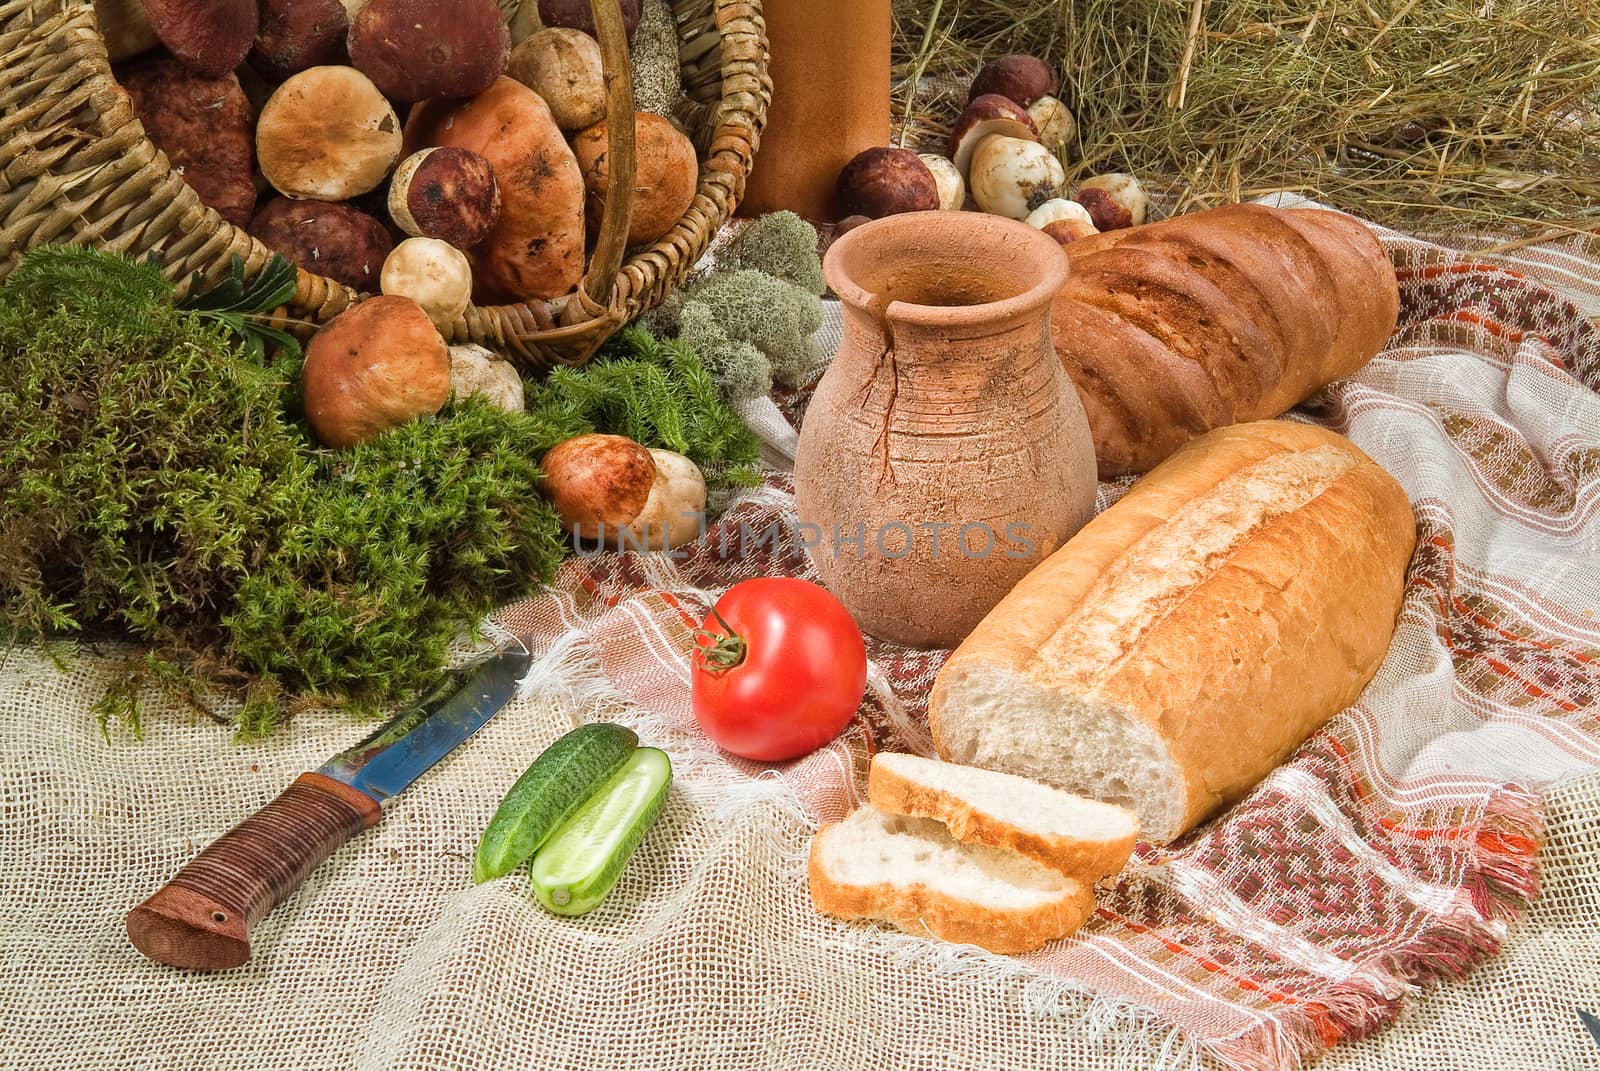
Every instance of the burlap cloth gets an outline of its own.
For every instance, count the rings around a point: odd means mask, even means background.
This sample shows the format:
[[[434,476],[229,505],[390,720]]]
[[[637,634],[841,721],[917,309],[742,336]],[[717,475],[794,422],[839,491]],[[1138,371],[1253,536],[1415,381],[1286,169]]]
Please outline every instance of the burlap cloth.
[[[534,688],[399,800],[380,825],[340,852],[258,928],[253,962],[224,976],[189,975],[148,964],[125,942],[121,916],[206,843],[361,732],[339,716],[308,713],[271,741],[240,747],[226,730],[182,710],[150,711],[145,740],[102,739],[89,709],[103,687],[105,662],[83,655],[64,673],[39,651],[10,651],[0,675],[0,1068],[547,1069],[1122,1068],[1213,1067],[1218,1051],[1140,1002],[1094,992],[1034,965],[816,916],[805,897],[803,859],[825,779],[848,799],[858,785],[849,752],[826,752],[804,775],[754,776],[698,743],[673,702],[631,702],[675,687],[670,671],[620,689],[602,643],[548,634]],[[1455,326],[1433,323],[1409,344],[1480,356],[1457,384],[1479,393],[1486,418],[1439,434],[1505,433],[1474,454],[1483,464],[1427,477],[1477,498],[1485,489],[1464,486],[1489,467],[1521,508],[1582,566],[1506,604],[1467,608],[1532,645],[1553,634],[1576,673],[1518,680],[1518,720],[1496,721],[1493,686],[1469,681],[1487,732],[1467,731],[1473,707],[1385,741],[1476,784],[1489,774],[1535,788],[1543,805],[1540,895],[1489,961],[1386,1011],[1398,1023],[1317,1057],[1317,1068],[1600,1068],[1574,1009],[1600,1010],[1600,773],[1600,727],[1594,722],[1600,437],[1596,400],[1572,378],[1595,382],[1596,368],[1543,367],[1596,308],[1595,249],[1578,240],[1516,257],[1515,267],[1568,295],[1541,312],[1553,338],[1509,341],[1495,336],[1494,289]],[[672,802],[611,900],[583,921],[553,919],[533,903],[520,876],[472,887],[469,860],[479,832],[507,786],[541,748],[581,717],[623,720],[672,751],[678,772]],[[1440,387],[1412,360],[1379,366],[1366,386],[1423,405]],[[511,613],[511,622],[589,619],[581,585]],[[1387,686],[1482,672],[1469,652],[1439,666],[1391,665]],[[1511,910],[1485,907],[1478,889],[1479,946],[1460,968],[1498,944]],[[673,570],[641,559],[623,571],[631,589],[672,588]],[[632,640],[660,646],[660,666],[674,665],[673,638],[639,609]],[[1501,580],[1539,580],[1516,546],[1504,546]],[[918,741],[916,718],[885,708],[899,740]],[[878,667],[873,687],[891,706],[897,667]],[[782,508],[782,480],[754,496],[756,508]],[[625,628],[634,604],[614,602],[604,628]],[[1369,450],[1386,425],[1376,416],[1356,436]],[[1416,494],[1426,468],[1402,476]]]

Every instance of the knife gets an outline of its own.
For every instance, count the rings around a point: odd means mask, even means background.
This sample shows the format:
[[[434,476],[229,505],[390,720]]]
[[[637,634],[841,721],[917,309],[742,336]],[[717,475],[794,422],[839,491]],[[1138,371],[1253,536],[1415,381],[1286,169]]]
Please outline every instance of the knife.
[[[354,747],[331,758],[319,770],[302,774],[284,792],[199,853],[161,889],[127,914],[128,939],[148,958],[167,965],[198,970],[217,970],[240,966],[251,957],[250,927],[285,899],[319,865],[352,837],[377,823],[389,801],[488,722],[514,696],[533,659],[525,648],[503,649],[487,661],[449,675],[444,682]]]
[[[1593,1014],[1583,1009],[1577,1009],[1578,1015],[1597,1045],[1600,1045],[1600,1019]]]

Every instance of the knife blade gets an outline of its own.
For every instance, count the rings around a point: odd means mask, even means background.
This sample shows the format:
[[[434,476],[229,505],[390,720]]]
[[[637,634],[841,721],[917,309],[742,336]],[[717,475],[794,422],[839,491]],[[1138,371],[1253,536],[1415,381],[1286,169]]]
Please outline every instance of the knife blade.
[[[130,911],[125,920],[129,939],[148,958],[171,966],[200,970],[217,970],[240,966],[251,957],[250,928],[286,898],[324,860],[355,835],[375,824],[393,798],[486,724],[512,698],[531,665],[531,654],[519,646],[501,650],[485,662],[448,675],[439,686],[406,707],[364,740],[296,779],[283,793],[200,852],[161,889]]]
[[[1600,1019],[1593,1014],[1583,1009],[1577,1009],[1578,1015],[1597,1045],[1600,1045]]]

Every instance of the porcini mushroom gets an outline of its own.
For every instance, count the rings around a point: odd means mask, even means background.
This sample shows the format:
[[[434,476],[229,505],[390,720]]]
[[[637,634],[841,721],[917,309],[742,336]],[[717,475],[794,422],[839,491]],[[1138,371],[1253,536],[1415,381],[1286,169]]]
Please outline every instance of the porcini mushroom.
[[[1060,196],[1065,182],[1063,167],[1055,156],[1035,141],[996,135],[982,141],[973,153],[969,181],[973,197],[981,210],[1021,220],[1045,203]]]
[[[987,136],[1002,135],[1016,139],[1038,141],[1038,133],[1024,107],[1003,96],[988,93],[971,101],[953,126],[949,141],[949,156],[960,173],[967,177],[970,186],[970,167],[974,150]]]
[[[456,399],[472,396],[482,397],[492,405],[510,412],[522,412],[525,407],[525,388],[520,375],[512,364],[485,347],[474,344],[462,344],[449,347],[451,366],[451,392]]]
[[[466,255],[452,245],[434,238],[414,237],[401,242],[385,260],[381,273],[381,287],[384,294],[405,297],[417,303],[435,323],[447,323],[461,316],[470,304],[472,296],[472,271]]]
[[[618,542],[621,547],[659,551],[672,550],[698,537],[704,528],[707,490],[703,474],[691,459],[675,452],[652,447],[649,452],[655,464],[656,474],[645,504],[619,535]]]
[[[259,28],[249,55],[250,65],[268,80],[280,82],[310,67],[343,64],[347,59],[345,43],[349,22],[342,0],[261,0]]]
[[[257,153],[262,172],[275,189],[289,197],[341,202],[372,190],[384,181],[398,158],[403,140],[399,120],[387,99],[367,77],[351,67],[323,66],[297,73],[276,90],[262,109],[256,132]]]
[[[1086,208],[1098,229],[1102,231],[1127,228],[1143,224],[1148,214],[1149,196],[1134,176],[1124,173],[1110,173],[1090,178],[1081,183],[1072,198]]]
[[[278,197],[263,205],[249,225],[251,235],[304,270],[330,278],[357,291],[374,292],[378,287],[380,269],[394,246],[387,228],[377,219],[349,205]]]
[[[620,435],[585,434],[564,441],[547,451],[540,463],[546,477],[540,488],[560,516],[568,532],[587,540],[610,540],[640,514],[649,498],[656,478],[656,464],[650,452],[633,440]]]
[[[647,112],[635,113],[636,174],[634,199],[627,240],[628,245],[638,245],[656,241],[670,231],[691,207],[698,183],[699,161],[693,142],[667,119]],[[580,133],[571,144],[584,180],[587,194],[586,211],[590,231],[597,231],[607,205],[606,197],[609,178],[609,125],[604,121]]]
[[[926,163],[912,150],[900,148],[878,147],[865,150],[855,156],[840,173],[836,187],[841,216],[863,215],[874,219],[907,212],[938,210],[941,204],[938,183]]]
[[[450,358],[446,344],[424,311],[411,300],[393,295],[365,300],[338,316],[318,332],[308,344],[302,372],[302,387],[306,416],[319,441],[336,449],[354,446],[413,419],[438,412],[450,396]]]
[[[969,90],[969,102],[985,94],[999,94],[1025,107],[1042,97],[1054,94],[1059,84],[1055,68],[1048,63],[1034,56],[1023,54],[1008,54],[996,58],[986,63],[975,78]]]
[[[963,177],[952,161],[945,157],[934,154],[923,153],[918,155],[934,177],[938,193],[939,209],[947,211],[957,211],[961,209],[966,200],[966,185]]]
[[[146,15],[152,29],[178,61],[197,74],[214,79],[232,71],[242,63],[252,47],[259,25],[258,0],[143,0]]]
[[[372,80],[385,95],[398,102],[412,102],[432,98],[469,98],[486,90],[505,71],[511,49],[510,29],[495,0],[368,0],[351,21],[348,44],[351,63]]]
[[[1039,229],[1063,245],[1098,232],[1088,211],[1080,203],[1059,197],[1044,203],[1030,213],[1025,221],[1028,225]]]
[[[253,111],[237,77],[230,71],[219,77],[203,77],[171,58],[160,56],[142,61],[122,74],[122,86],[152,143],[162,151],[203,203],[240,228],[249,223],[256,201],[254,178],[255,157],[251,139]]]
[[[426,148],[406,158],[397,168],[390,185],[387,203],[393,223],[409,236],[441,239],[460,249],[469,249],[483,240],[498,222],[502,201],[493,168],[483,156],[467,148]]]
[[[577,29],[594,37],[597,33],[589,0],[538,0],[537,11],[543,25]],[[641,0],[620,0],[620,9],[627,38],[631,42],[641,19],[642,9]]]
[[[594,38],[579,30],[562,27],[550,27],[533,34],[513,49],[506,74],[543,96],[562,130],[580,130],[601,122],[607,115],[607,97],[601,49]]]
[[[1060,155],[1075,138],[1077,130],[1076,119],[1070,109],[1059,99],[1046,95],[1027,106],[1027,111],[1037,130],[1039,141],[1048,148]]]

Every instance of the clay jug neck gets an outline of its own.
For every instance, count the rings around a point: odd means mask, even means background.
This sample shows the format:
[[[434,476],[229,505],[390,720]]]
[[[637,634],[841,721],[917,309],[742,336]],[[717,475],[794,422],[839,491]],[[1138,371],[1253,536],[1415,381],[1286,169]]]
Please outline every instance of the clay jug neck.
[[[1049,306],[1066,281],[1069,261],[1056,241],[1020,222],[986,214],[962,212],[918,212],[888,217],[852,230],[831,246],[823,267],[828,282],[843,304],[847,339],[841,353],[873,359],[893,349],[903,371],[957,361],[980,365],[990,360],[1016,357],[1014,345],[961,345],[1021,332],[1046,338]]]

